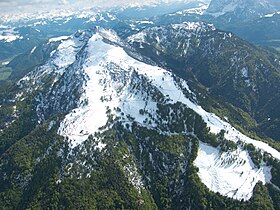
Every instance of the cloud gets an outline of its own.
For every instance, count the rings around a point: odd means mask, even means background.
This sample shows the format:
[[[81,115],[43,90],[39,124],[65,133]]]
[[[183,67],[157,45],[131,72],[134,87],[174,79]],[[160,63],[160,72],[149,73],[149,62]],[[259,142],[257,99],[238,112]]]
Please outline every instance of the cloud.
[[[183,1],[191,1],[189,0],[141,0],[143,1],[135,0],[0,0],[0,6],[1,10],[0,15],[0,22],[1,20],[1,16],[3,17],[6,15],[11,16],[9,15],[16,16],[21,16],[21,14],[42,12],[55,10],[60,9],[66,9],[79,10],[85,8],[103,7],[107,7],[127,5],[146,5],[151,3],[160,2]]]
[[[127,5],[132,3],[145,4],[152,2],[159,1],[161,0],[144,0],[140,1],[136,0],[0,0],[0,4],[1,12],[9,12],[7,11],[14,12],[16,11],[21,12],[27,10],[31,11],[37,9],[50,9],[59,7],[62,5],[68,6],[69,7],[73,6],[77,7],[78,6],[80,7],[93,5],[98,6],[110,6]]]
[[[65,5],[69,4],[69,1],[65,0],[61,0],[61,3]]]

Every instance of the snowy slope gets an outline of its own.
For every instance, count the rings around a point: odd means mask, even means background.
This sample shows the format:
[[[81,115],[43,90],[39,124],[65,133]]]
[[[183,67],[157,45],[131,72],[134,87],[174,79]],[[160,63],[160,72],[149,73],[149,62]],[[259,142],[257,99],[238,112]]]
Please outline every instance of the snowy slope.
[[[253,189],[257,182],[261,181],[263,183],[269,183],[272,177],[270,172],[271,168],[264,165],[259,169],[255,167],[252,161],[249,157],[248,152],[240,149],[232,152],[224,152],[222,153],[217,149],[203,143],[200,143],[198,154],[198,156],[194,163],[199,169],[199,176],[202,180],[205,185],[210,189],[215,192],[219,192],[220,194],[240,200],[249,200],[253,193]]]
[[[59,132],[60,134],[69,138],[73,147],[81,143],[87,139],[89,134],[93,134],[105,126],[108,120],[108,110],[116,110],[118,107],[124,114],[124,116],[130,116],[137,122],[144,126],[157,129],[156,123],[148,124],[144,123],[146,116],[140,115],[139,110],[144,109],[153,116],[156,116],[157,102],[139,92],[134,92],[131,88],[134,73],[140,75],[146,78],[152,86],[156,87],[164,96],[170,99],[168,103],[182,102],[201,116],[210,128],[211,132],[217,133],[224,129],[226,133],[225,137],[230,140],[236,141],[240,140],[245,142],[254,144],[256,147],[273,155],[275,158],[280,159],[280,153],[270,147],[266,144],[246,137],[231,126],[213,114],[207,112],[184,96],[183,92],[175,81],[172,74],[163,69],[140,62],[127,55],[121,47],[110,45],[104,42],[101,35],[95,34],[89,41],[87,50],[88,54],[87,61],[84,66],[84,71],[88,79],[84,86],[84,94],[81,99],[81,106],[71,112],[61,124]],[[211,190],[233,198],[247,200],[251,198],[254,186],[259,181],[266,183],[271,180],[270,168],[263,165],[259,170],[255,167],[246,151],[239,149],[229,154],[225,153],[220,154],[219,150],[201,143],[197,159],[195,160],[195,164],[200,170],[199,175],[202,180]],[[129,122],[128,118],[122,116],[118,113],[113,111],[114,115],[124,122]],[[88,100],[86,104],[82,105],[84,100]],[[106,145],[100,143],[101,148]],[[188,88],[185,82],[183,87]]]

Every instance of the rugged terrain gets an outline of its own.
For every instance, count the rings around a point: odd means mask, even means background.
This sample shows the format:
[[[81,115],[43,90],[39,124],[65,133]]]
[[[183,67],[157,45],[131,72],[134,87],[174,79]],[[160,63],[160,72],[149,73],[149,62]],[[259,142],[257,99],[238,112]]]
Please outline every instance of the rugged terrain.
[[[11,74],[2,81],[0,88],[0,202],[2,209],[215,209],[279,209],[280,179],[279,110],[279,80],[280,62],[278,54],[254,46],[233,33],[217,29],[214,25],[200,21],[176,22],[176,18],[169,23],[160,24],[167,16],[174,17],[172,11],[168,10],[169,15],[160,15],[151,19],[122,18],[120,14],[133,15],[131,8],[121,13],[104,13],[94,16],[97,20],[88,26],[88,15],[82,30],[73,33],[49,32],[49,38],[39,38],[36,46],[27,42],[30,48],[23,53],[4,61],[3,66]],[[188,14],[199,12],[198,6],[206,6],[205,1],[187,5]],[[17,39],[5,41],[4,46],[21,40],[19,34]],[[137,10],[140,16],[149,10]],[[179,11],[175,16],[185,15]],[[71,15],[72,22],[77,18]]]

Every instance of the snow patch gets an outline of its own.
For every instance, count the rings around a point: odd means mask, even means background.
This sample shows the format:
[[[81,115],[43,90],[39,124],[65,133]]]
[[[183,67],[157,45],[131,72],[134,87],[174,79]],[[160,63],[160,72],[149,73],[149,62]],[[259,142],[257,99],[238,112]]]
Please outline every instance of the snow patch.
[[[111,21],[116,20],[116,17],[109,13],[107,13],[107,16]]]
[[[7,42],[12,42],[18,39],[23,39],[23,37],[18,34],[19,33],[15,31],[14,28],[10,28],[6,29],[2,31],[0,31],[0,41]]]
[[[145,24],[155,24],[153,23],[155,22],[146,20],[142,20],[140,21],[136,21],[136,23]]]
[[[53,120],[49,123],[47,131],[50,131],[56,123],[57,122]]]
[[[202,31],[206,30],[206,28],[213,30],[217,30],[216,29],[213,24],[207,24],[205,25],[200,22],[183,22],[185,23],[178,24],[174,24],[172,25],[173,29],[177,30],[183,28],[187,30],[192,31],[202,30]]]
[[[204,14],[208,7],[208,5],[206,4],[202,4],[197,7],[188,9],[181,11],[175,12],[177,13],[169,14],[169,16],[171,16],[181,15],[185,16],[189,14],[193,14],[202,15]]]
[[[125,172],[128,177],[129,182],[138,190],[139,194],[141,193],[141,189],[145,188],[143,183],[142,178],[139,173],[135,163],[132,161],[130,161],[123,167]],[[123,160],[129,159],[129,157],[128,155],[124,155],[123,158]]]
[[[110,41],[115,42],[117,43],[120,39],[119,38],[115,32],[111,30],[106,30],[102,28],[98,28],[98,33],[104,38]]]
[[[270,18],[277,14],[280,14],[280,11],[277,12],[264,15],[265,18]]]
[[[1,66],[2,64],[4,66],[9,64],[11,62],[9,61],[4,61],[6,62],[2,62]]]
[[[59,36],[61,37],[56,37],[49,39],[49,42],[48,43],[61,41],[64,40],[68,39],[70,36]]]
[[[64,41],[60,44],[56,53],[56,57],[53,62],[59,69],[64,68],[72,64],[76,59],[76,45],[75,40],[71,39]]]
[[[197,159],[194,161],[194,165],[199,168],[198,174],[202,181],[211,191],[218,192],[223,195],[229,197],[240,200],[248,200],[252,197],[254,188],[256,184],[260,181],[264,184],[270,182],[271,178],[271,167],[263,165],[259,169],[255,167],[247,151],[241,150],[239,147],[236,151],[226,152],[221,152],[216,148],[210,146],[201,142],[200,142]]]
[[[45,21],[38,21],[32,24],[35,26],[40,25],[46,25],[48,23]]]
[[[5,25],[0,24],[0,29],[8,29],[9,27]]]
[[[33,54],[35,51],[37,47],[35,47],[37,46],[33,47],[30,53]]]
[[[246,78],[248,77],[248,69],[244,67],[244,68],[241,69],[242,76]]]
[[[145,36],[147,35],[143,32],[140,32],[136,34],[129,37],[128,38],[129,43],[131,41],[141,42],[140,43],[145,41]]]

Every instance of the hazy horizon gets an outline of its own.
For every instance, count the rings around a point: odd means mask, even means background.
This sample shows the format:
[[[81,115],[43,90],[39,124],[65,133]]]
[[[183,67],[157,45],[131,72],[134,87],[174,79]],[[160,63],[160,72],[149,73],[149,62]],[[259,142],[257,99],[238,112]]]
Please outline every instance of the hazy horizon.
[[[128,5],[147,5],[153,3],[168,2],[189,1],[191,0],[144,0],[140,1],[130,0],[112,0],[108,1],[104,0],[51,0],[15,0],[11,1],[7,0],[0,0],[0,7],[1,15],[11,15],[15,14],[15,15],[23,13],[30,13],[41,12],[59,9],[76,9],[78,10],[86,8],[97,7],[101,7],[105,8],[117,6]]]

